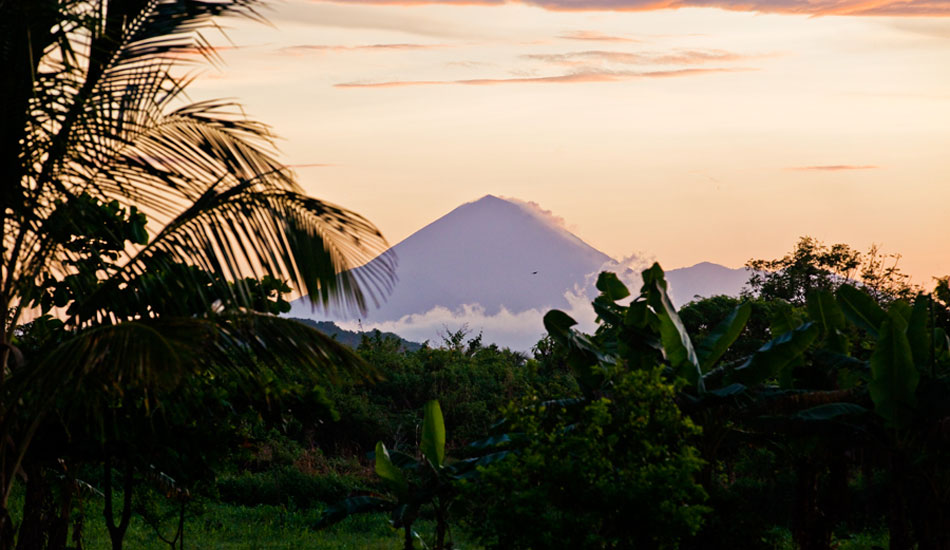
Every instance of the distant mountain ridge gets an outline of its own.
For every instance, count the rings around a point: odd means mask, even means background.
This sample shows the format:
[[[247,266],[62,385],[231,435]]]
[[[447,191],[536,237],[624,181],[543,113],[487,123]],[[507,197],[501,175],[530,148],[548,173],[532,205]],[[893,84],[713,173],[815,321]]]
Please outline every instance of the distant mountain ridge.
[[[472,331],[485,330],[485,340],[505,345],[506,340],[527,350],[544,331],[540,319],[544,312],[554,308],[570,311],[590,310],[590,302],[596,295],[594,283],[600,270],[613,270],[630,283],[632,293],[639,291],[639,272],[622,265],[565,229],[559,220],[533,203],[487,195],[478,200],[463,204],[414,233],[390,249],[397,259],[397,281],[392,293],[379,308],[370,307],[360,321],[365,327],[376,326],[419,341],[435,338],[437,334],[467,324]],[[667,271],[674,305],[681,306],[699,296],[706,297],[718,294],[738,295],[748,278],[747,271],[706,262]],[[305,298],[292,303],[291,316],[312,319],[315,315]],[[323,319],[338,321],[352,329],[355,320],[329,315]],[[375,262],[388,261],[381,257],[358,269],[373,270]]]
[[[681,306],[691,301],[696,297],[708,297],[720,295],[738,296],[746,285],[749,278],[749,272],[744,268],[730,268],[710,262],[702,262],[692,266],[670,270],[666,272],[666,278],[669,283],[674,304]]]
[[[378,334],[382,338],[392,338],[398,340],[403,350],[408,351],[416,351],[422,348],[422,344],[415,342],[409,341],[391,332],[382,332],[378,330],[373,330],[360,332],[347,330],[340,327],[333,322],[329,321],[318,321],[311,319],[291,318],[312,327],[342,344],[354,349],[357,349],[360,345],[364,335],[371,338]]]

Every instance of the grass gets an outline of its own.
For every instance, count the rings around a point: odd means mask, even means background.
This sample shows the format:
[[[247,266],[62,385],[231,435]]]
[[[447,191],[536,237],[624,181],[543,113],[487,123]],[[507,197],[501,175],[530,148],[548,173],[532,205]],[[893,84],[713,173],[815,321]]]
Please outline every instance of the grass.
[[[282,507],[265,505],[250,507],[208,503],[200,515],[188,518],[185,531],[185,549],[208,550],[288,550],[295,549],[330,550],[402,550],[402,532],[392,528],[384,514],[372,514],[351,517],[337,525],[322,531],[315,531],[310,528],[319,518],[319,510],[292,510]],[[123,548],[147,550],[169,550],[169,545],[163,542],[141,518],[133,517]],[[88,550],[111,550],[110,540],[101,515],[101,507],[96,507],[96,517],[89,517],[84,528],[83,547]],[[419,521],[416,529],[426,537],[433,532],[431,522]],[[463,550],[477,548],[458,539],[456,548]]]

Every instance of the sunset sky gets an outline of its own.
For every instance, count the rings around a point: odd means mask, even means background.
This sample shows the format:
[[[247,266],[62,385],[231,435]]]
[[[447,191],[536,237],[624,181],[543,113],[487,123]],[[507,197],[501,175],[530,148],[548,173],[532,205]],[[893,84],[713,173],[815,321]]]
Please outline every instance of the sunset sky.
[[[791,249],[801,234],[865,249],[873,243],[904,255],[900,265],[919,283],[931,287],[930,277],[950,272],[950,1],[640,0],[543,0],[531,2],[329,2],[287,0],[271,3],[265,14],[272,26],[225,19],[230,46],[221,49],[222,66],[205,70],[190,90],[191,98],[235,97],[253,117],[273,125],[285,163],[294,166],[307,191],[368,216],[393,244],[462,203],[490,194],[533,201],[564,219],[568,228],[592,245],[617,258],[635,254],[656,258],[668,269],[710,260],[736,268],[752,257],[776,257]]]

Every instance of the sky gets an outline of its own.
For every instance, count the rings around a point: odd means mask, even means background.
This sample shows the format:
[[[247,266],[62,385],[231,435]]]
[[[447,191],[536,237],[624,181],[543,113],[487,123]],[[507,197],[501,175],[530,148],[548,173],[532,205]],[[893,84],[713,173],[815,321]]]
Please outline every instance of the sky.
[[[202,70],[188,92],[193,100],[227,96],[241,101],[249,115],[274,127],[283,161],[294,168],[307,192],[367,216],[393,245],[459,205],[487,194],[533,201],[564,219],[570,231],[616,259],[636,254],[655,258],[668,269],[710,261],[737,268],[751,258],[779,258],[804,235],[865,250],[873,243],[901,256],[900,265],[919,284],[931,287],[931,277],[950,274],[950,6],[949,0],[700,0],[364,1],[274,0],[263,13],[271,24],[230,19],[221,21],[228,37],[207,36],[220,47],[221,64]]]

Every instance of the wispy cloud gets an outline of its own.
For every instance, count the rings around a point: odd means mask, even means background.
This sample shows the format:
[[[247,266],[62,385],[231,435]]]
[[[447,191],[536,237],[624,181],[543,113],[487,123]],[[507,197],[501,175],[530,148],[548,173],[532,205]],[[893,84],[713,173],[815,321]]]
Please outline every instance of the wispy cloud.
[[[824,171],[828,172],[862,170],[868,170],[879,169],[879,166],[871,165],[815,165],[811,166],[790,167],[786,170],[797,171]]]
[[[640,40],[624,37],[608,35],[596,31],[584,30],[579,30],[560,35],[557,38],[569,40],[584,41],[607,42],[624,42],[628,43],[635,42],[640,42]]]
[[[544,208],[538,203],[534,201],[527,201],[519,198],[502,196],[503,199],[521,206],[522,208],[547,224],[562,229],[573,232],[577,232],[577,227],[573,226],[569,226],[564,218],[555,214],[551,211]]]
[[[522,3],[554,11],[648,11],[694,7],[711,7],[734,11],[809,15],[815,16],[850,15],[873,16],[916,16],[921,17],[950,16],[950,2],[944,0],[737,0],[522,0]],[[415,5],[430,4],[473,5],[497,5],[508,3],[504,0],[347,0],[349,4]]]
[[[447,44],[427,44],[405,43],[383,43],[379,44],[357,45],[335,45],[313,44],[305,44],[282,47],[276,51],[281,54],[300,55],[311,53],[334,51],[381,51],[394,50],[398,51],[413,50],[428,50],[449,47]]]
[[[344,2],[284,2],[268,16],[273,21],[333,28],[352,29],[405,33],[428,37],[448,38],[473,37],[472,29],[463,22],[444,17],[434,17],[414,11],[375,10],[366,6],[385,4],[385,2],[342,1]],[[492,4],[484,1],[480,4]]]
[[[182,54],[198,54],[211,55],[225,51],[236,50],[247,47],[248,46],[230,45],[201,45],[201,46],[182,48],[175,51]]]
[[[490,65],[489,63],[477,61],[451,61],[446,63],[446,66],[451,67],[473,68],[477,68],[484,67]]]
[[[943,40],[950,38],[950,21],[929,19],[921,20],[904,20],[894,20],[888,22],[888,26],[899,30],[906,33],[932,39]]]
[[[560,65],[575,66],[595,62],[604,62],[631,65],[682,65],[701,64],[711,62],[728,62],[742,60],[752,57],[721,50],[692,50],[676,51],[669,53],[634,53],[613,51],[592,50],[557,54],[529,54],[521,57]]]
[[[289,168],[297,169],[304,168],[320,168],[335,167],[340,165],[330,163],[305,163],[301,164],[295,164],[285,165]]]
[[[390,81],[376,82],[349,82],[334,84],[340,88],[383,88],[438,85],[466,85],[475,86],[509,84],[566,83],[616,82],[625,80],[663,78],[672,78],[706,74],[747,71],[752,69],[732,68],[690,68],[685,69],[650,71],[586,71],[550,76],[535,76],[500,78],[444,80]]]

